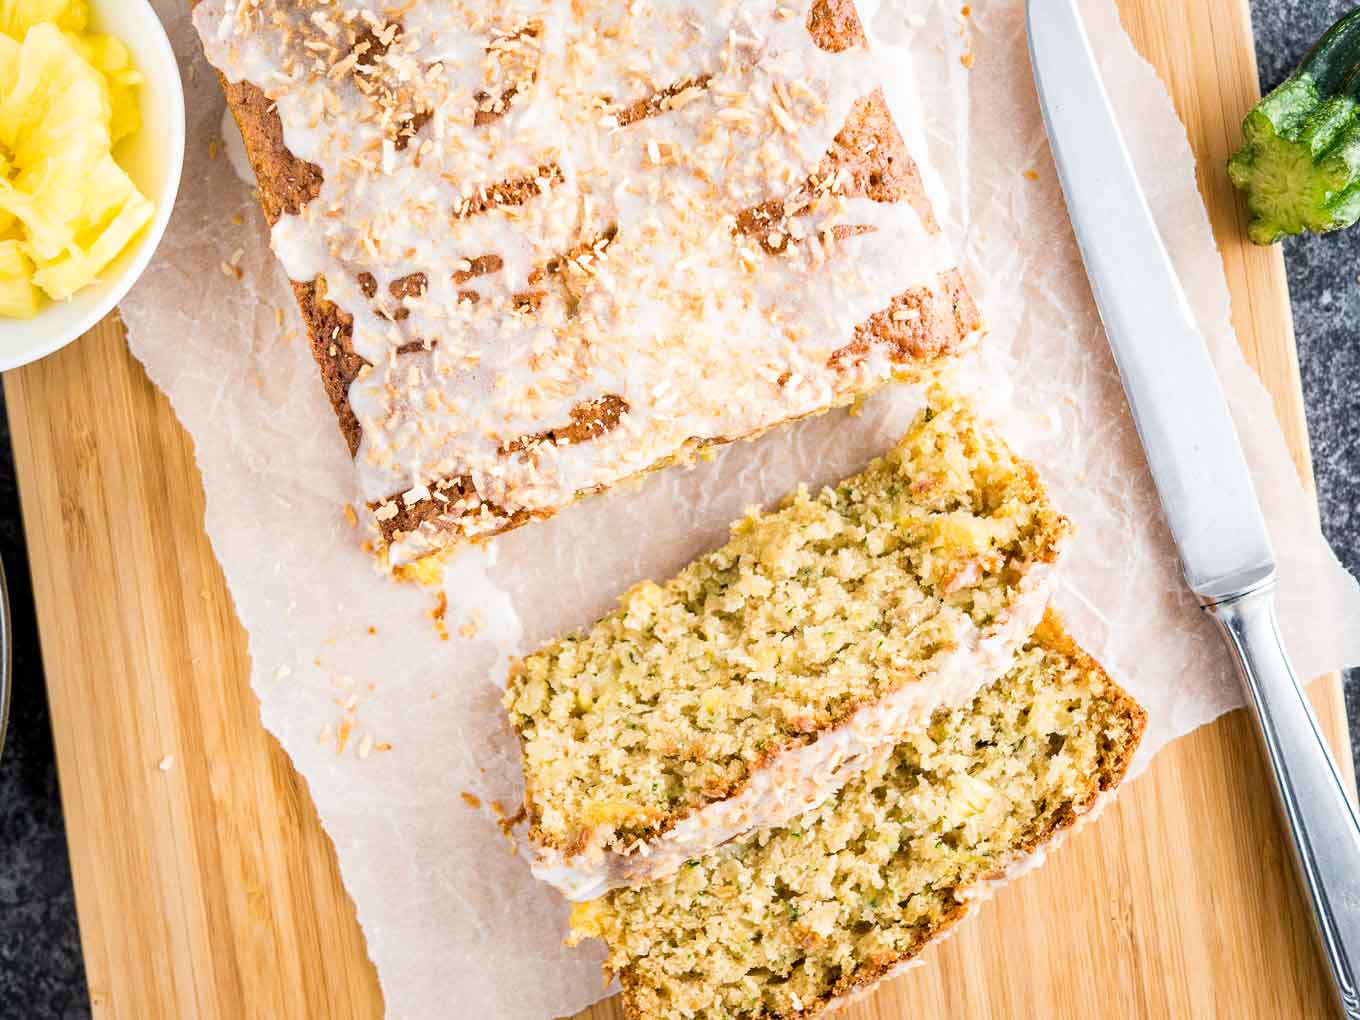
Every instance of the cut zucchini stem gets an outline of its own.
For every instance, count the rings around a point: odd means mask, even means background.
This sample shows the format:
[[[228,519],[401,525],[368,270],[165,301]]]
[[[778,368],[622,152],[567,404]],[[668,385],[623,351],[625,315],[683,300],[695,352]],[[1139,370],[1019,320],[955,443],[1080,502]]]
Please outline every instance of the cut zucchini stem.
[[[1235,186],[1244,192],[1251,219],[1247,231],[1252,242],[1265,245],[1304,231],[1325,232],[1350,226],[1360,218],[1360,66],[1360,8],[1344,16],[1327,31],[1294,72],[1249,112],[1242,125],[1246,144],[1228,161],[1228,172]]]

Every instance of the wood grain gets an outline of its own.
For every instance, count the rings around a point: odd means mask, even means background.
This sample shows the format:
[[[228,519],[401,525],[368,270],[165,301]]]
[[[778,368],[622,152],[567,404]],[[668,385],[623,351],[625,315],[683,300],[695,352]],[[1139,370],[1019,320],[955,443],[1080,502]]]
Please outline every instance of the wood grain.
[[[306,788],[275,741],[260,727],[258,702],[249,688],[246,640],[203,528],[203,495],[191,444],[165,400],[127,352],[119,322],[111,317],[70,349],[5,377],[89,988],[95,1016],[120,1018],[371,1017],[381,1013],[381,998],[350,903]]]
[[[304,784],[260,722],[248,683],[245,641],[202,526],[203,498],[190,443],[164,400],[128,355],[117,322],[110,319],[72,348],[5,378],[28,539],[86,964],[95,1015],[102,1018],[371,1018],[382,1014],[381,995],[347,896]],[[1239,712],[1173,745],[1098,823],[1074,838],[1044,870],[1009,887],[913,971],[844,1015],[855,1020],[947,1015],[965,1018],[1315,1017],[1328,1015],[1324,978],[1293,883],[1249,721]],[[1241,243],[1243,216],[1220,169],[1257,90],[1247,0],[1122,0],[1126,27],[1170,87],[1201,164],[1200,183],[1224,258],[1240,342],[1268,385],[1303,479],[1312,483],[1282,257]],[[1338,682],[1332,676],[1312,688],[1323,728],[1349,767]],[[621,1016],[612,1001],[582,1014],[592,1020]]]

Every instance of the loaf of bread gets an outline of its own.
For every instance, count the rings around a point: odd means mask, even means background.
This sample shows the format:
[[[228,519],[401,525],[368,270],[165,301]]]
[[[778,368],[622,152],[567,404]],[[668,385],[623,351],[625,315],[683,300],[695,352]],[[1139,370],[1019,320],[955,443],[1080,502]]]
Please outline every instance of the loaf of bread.
[[[680,0],[580,4],[563,0],[378,3],[374,0],[199,0],[194,18],[243,136],[277,252],[292,282],[327,392],[358,467],[360,486],[394,566],[435,554],[466,537],[494,534],[695,452],[852,401],[892,379],[923,380],[963,350],[981,324],[909,153],[877,86],[853,0],[720,0],[701,9]]]
[[[1122,779],[1142,735],[1146,713],[1048,616],[1019,654],[1011,670],[964,707],[944,710],[822,805],[779,828],[746,837],[690,863],[671,878],[636,889],[622,889],[573,909],[574,938],[599,937],[608,945],[607,969],[621,979],[626,1013],[633,1020],[765,1020],[812,1017],[867,990],[902,967],[965,916],[973,903],[1082,819],[1093,815]]]
[[[493,535],[708,448],[853,402],[891,381],[917,388],[926,406],[902,442],[852,479],[739,521],[729,542],[664,583],[637,585],[606,618],[529,656],[512,670],[504,702],[522,747],[534,872],[575,900],[574,937],[603,937],[635,1020],[808,1017],[900,968],[961,917],[989,884],[1095,809],[1122,777],[1143,730],[1144,714],[1043,612],[1070,529],[1025,461],[935,382],[981,332],[980,318],[883,94],[853,0],[404,0],[196,0],[195,23],[239,125],[267,219],[388,564],[414,574],[463,540]]]
[[[574,899],[590,898],[613,886],[662,877],[688,861],[753,828],[778,824],[822,800],[941,705],[962,705],[1004,672],[1043,614],[1070,524],[1051,505],[1031,466],[1018,458],[958,400],[937,390],[899,445],[860,474],[816,495],[799,490],[781,508],[738,521],[728,544],[694,562],[665,584],[642,583],[625,595],[618,609],[584,632],[570,635],[527,657],[512,670],[505,703],[521,741],[535,874]]]

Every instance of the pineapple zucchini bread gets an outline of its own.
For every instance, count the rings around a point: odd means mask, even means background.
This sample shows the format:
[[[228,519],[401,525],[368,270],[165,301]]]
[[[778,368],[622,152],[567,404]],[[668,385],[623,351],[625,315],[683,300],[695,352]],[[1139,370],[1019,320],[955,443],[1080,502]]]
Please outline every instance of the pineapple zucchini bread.
[[[852,0],[641,0],[586,4],[563,0],[333,0],[198,0],[193,18],[242,132],[277,253],[294,287],[324,384],[356,462],[361,491],[393,565],[409,564],[464,539],[502,531],[710,445],[755,435],[780,423],[845,404],[892,379],[926,377],[968,345],[981,323],[866,54],[866,38]]]
[[[1018,655],[1011,671],[962,708],[944,709],[831,799],[782,827],[748,836],[686,866],[668,880],[614,892],[572,910],[573,940],[600,936],[608,945],[607,969],[621,978],[626,1013],[633,1020],[741,1020],[813,1016],[862,992],[907,964],[1011,871],[1021,869],[1080,819],[1093,816],[1122,778],[1143,732],[1146,714],[1069,637],[1050,614]]]
[[[609,616],[530,655],[512,669],[505,702],[522,747],[535,874],[574,899],[590,898],[613,886],[658,877],[745,831],[781,822],[819,802],[942,704],[961,704],[1002,673],[1042,615],[1070,524],[1050,503],[1033,469],[976,419],[966,403],[936,388],[900,444],[861,473],[814,496],[802,489],[771,513],[752,513],[733,527],[730,541],[663,584],[637,584]]]

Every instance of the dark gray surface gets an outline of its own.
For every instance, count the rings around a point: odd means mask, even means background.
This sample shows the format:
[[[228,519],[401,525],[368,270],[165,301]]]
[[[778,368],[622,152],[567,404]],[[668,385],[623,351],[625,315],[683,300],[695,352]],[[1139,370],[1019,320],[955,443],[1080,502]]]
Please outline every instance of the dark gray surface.
[[[13,601],[16,648],[14,701],[10,735],[0,767],[0,1017],[33,1020],[71,1020],[89,1015],[34,623],[31,591],[19,522],[7,425],[0,427],[0,551],[8,570]],[[1287,243],[1290,284],[1324,529],[1348,569],[1360,574],[1360,354],[1360,229],[1348,233]],[[1252,0],[1263,87],[1274,85],[1329,23],[1353,5],[1339,0]],[[1353,743],[1360,749],[1360,676],[1346,682]]]
[[[1360,226],[1326,236],[1305,236],[1285,242],[1290,291],[1323,529],[1346,568],[1360,576],[1360,231]],[[1357,5],[1351,0],[1251,0],[1263,92],[1278,83],[1297,64],[1312,43],[1332,22]],[[1352,744],[1360,764],[1360,672],[1352,670],[1345,685]]]
[[[68,1020],[90,1016],[61,814],[25,546],[22,533],[7,418],[0,414],[0,551],[9,581],[15,649],[10,724],[0,763],[0,1017],[39,1020]]]

